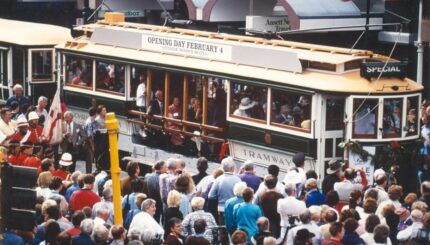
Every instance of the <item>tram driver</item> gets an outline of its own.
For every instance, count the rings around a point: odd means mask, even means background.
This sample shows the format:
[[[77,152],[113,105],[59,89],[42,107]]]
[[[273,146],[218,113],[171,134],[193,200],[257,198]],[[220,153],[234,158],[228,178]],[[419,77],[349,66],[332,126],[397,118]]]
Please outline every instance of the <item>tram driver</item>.
[[[376,117],[374,112],[370,107],[370,106],[365,104],[362,107],[356,114],[354,118],[355,125],[354,128],[354,133],[356,134],[373,135],[375,132],[375,123]]]

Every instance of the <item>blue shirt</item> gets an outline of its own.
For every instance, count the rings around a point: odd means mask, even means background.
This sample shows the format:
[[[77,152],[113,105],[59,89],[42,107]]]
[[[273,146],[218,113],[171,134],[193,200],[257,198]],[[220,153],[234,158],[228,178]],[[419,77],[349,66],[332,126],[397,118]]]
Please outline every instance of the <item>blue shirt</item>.
[[[25,244],[24,239],[16,234],[15,232],[11,231],[5,231],[3,234],[4,239],[2,244],[7,245],[23,245]]]
[[[357,233],[354,232],[352,233],[345,232],[345,233],[341,241],[343,244],[350,245],[364,245],[365,243],[363,239],[359,237]]]
[[[242,197],[237,196],[229,199],[225,202],[224,212],[225,224],[227,229],[230,233],[230,234],[234,232],[236,229],[237,225],[235,222],[233,214],[235,204],[243,203],[244,201]]]
[[[128,198],[128,202],[130,205],[130,210],[133,210],[138,208],[136,204],[135,203],[135,199],[136,193],[132,193],[128,195],[125,195],[122,199],[122,205],[121,203],[122,209],[124,209],[126,204],[127,204],[127,200]]]
[[[325,198],[325,197],[318,189],[315,189],[311,190],[307,193],[305,203],[306,203],[306,207],[309,207],[315,205],[319,206],[320,205],[324,204]]]
[[[239,176],[241,180],[247,184],[247,186],[251,188],[256,192],[260,185],[261,181],[259,177],[254,175],[253,173],[245,172]]]
[[[70,199],[70,198],[75,191],[80,190],[80,188],[78,184],[77,183],[73,183],[66,191],[65,195],[65,199],[66,199],[68,203]]]
[[[81,234],[81,235],[73,237],[72,240],[72,245],[96,245],[96,243],[92,241],[90,236],[85,234]]]
[[[99,128],[99,123],[95,120],[93,120],[90,116],[86,121],[84,127],[85,132],[88,138],[92,138],[93,139],[95,133]]]
[[[246,231],[248,235],[248,240],[250,241],[253,236],[258,233],[257,220],[262,216],[262,212],[259,206],[249,203],[240,203],[235,205],[233,213],[234,215],[234,219],[237,225],[237,229],[241,229]]]
[[[21,113],[23,105],[27,104],[30,105],[32,104],[29,98],[25,96],[21,96],[20,98],[16,97],[16,95],[14,95],[8,98],[6,103],[6,107],[10,108],[11,107],[11,103],[15,101],[18,102],[20,110]]]
[[[218,201],[218,207],[224,208],[225,202],[230,198],[235,196],[233,192],[234,186],[236,183],[241,182],[241,179],[237,176],[232,173],[228,172],[226,172],[215,180],[213,185],[209,193],[208,198],[211,199],[217,199]]]

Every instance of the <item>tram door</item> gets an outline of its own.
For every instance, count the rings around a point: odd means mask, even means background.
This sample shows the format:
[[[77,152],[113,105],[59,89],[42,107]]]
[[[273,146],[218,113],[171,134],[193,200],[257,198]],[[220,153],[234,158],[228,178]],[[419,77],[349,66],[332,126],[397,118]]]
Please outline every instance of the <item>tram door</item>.
[[[0,46],[0,100],[5,100],[9,97],[8,80],[8,55],[9,49],[6,47]]]
[[[319,154],[324,163],[324,173],[326,173],[327,164],[329,160],[336,159],[342,159],[343,155],[343,149],[337,147],[343,140],[344,136],[344,132],[345,124],[344,126],[345,110],[345,97],[327,96],[322,97],[322,116],[321,131],[320,150]]]

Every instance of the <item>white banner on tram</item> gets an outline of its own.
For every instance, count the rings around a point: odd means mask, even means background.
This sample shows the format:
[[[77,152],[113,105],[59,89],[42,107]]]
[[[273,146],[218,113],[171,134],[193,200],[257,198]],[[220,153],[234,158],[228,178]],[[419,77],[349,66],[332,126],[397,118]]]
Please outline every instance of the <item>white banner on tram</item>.
[[[182,38],[157,35],[142,34],[142,48],[149,49],[155,51],[173,53],[191,56],[224,61],[231,61],[232,57],[232,46],[223,45],[216,43],[206,42],[198,40],[184,39]]]
[[[287,153],[283,151],[272,149],[265,147],[256,147],[251,144],[230,140],[230,153],[233,158],[241,161],[252,160],[258,165],[266,167],[270,165],[276,165],[283,171],[287,171],[291,167],[295,166],[292,160],[294,153]],[[315,160],[310,158],[305,158],[305,169],[306,171],[311,169],[315,170]]]
[[[377,148],[368,146],[363,146],[363,150],[367,151],[370,154],[367,159],[367,160],[364,161],[360,155],[356,154],[351,151],[349,151],[349,166],[353,168],[359,168],[364,170],[365,171],[368,182],[369,185],[373,184],[373,180],[374,166],[372,163],[373,157],[371,156],[370,155],[374,155]]]

